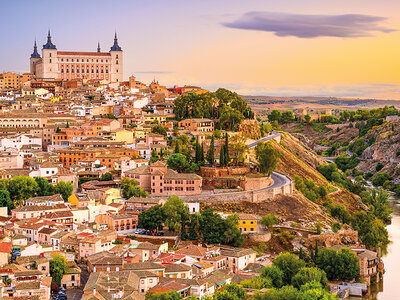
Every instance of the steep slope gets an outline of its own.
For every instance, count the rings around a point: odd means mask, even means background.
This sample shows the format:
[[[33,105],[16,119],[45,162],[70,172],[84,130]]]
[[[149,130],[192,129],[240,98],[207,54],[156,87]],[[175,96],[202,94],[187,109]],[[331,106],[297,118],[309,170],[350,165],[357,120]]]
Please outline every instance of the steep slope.
[[[293,179],[296,175],[306,179],[313,180],[318,185],[322,185],[326,187],[333,185],[328,182],[322,174],[317,171],[317,166],[321,164],[327,164],[317,154],[294,137],[290,133],[286,133],[282,136],[280,145],[274,141],[273,146],[280,151],[280,155],[276,171],[287,175]],[[327,198],[331,198],[334,204],[343,204],[350,212],[354,212],[364,207],[361,201],[360,197],[346,190],[338,189],[334,192],[329,194]]]
[[[262,216],[271,213],[275,214],[283,221],[291,221],[298,222],[302,220],[305,222],[312,222],[318,220],[327,224],[332,224],[333,222],[332,218],[326,213],[325,209],[309,200],[301,194],[297,193],[296,194],[286,195],[278,195],[274,197],[274,199],[260,203],[249,202],[245,201],[239,202],[223,202],[208,204],[202,202],[203,208],[207,208],[211,207],[218,211],[221,211],[227,213],[247,213],[256,214]]]
[[[374,174],[376,173],[376,167],[379,162],[384,165],[383,169],[379,170],[381,172],[386,172],[392,177],[394,182],[400,182],[400,173],[398,170],[398,165],[400,162],[400,121],[392,121],[388,122],[385,122],[380,126],[370,131],[365,137],[366,140],[375,140],[373,144],[364,150],[361,156],[362,160],[357,167],[357,169],[365,173],[370,172]]]
[[[326,164],[323,160],[318,157],[318,155],[309,148],[303,144],[289,133],[282,134],[282,136],[280,144],[273,142],[272,144],[280,153],[277,166],[276,171],[287,175],[292,179],[296,176],[300,176],[303,178],[313,180],[318,185],[328,186],[329,184],[327,180],[316,170],[317,166],[321,164]]]

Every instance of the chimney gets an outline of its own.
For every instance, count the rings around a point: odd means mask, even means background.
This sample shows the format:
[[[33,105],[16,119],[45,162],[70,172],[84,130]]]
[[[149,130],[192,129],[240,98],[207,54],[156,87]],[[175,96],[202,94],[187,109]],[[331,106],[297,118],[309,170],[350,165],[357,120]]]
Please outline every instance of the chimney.
[[[95,297],[96,293],[96,287],[94,287],[93,290],[93,294]]]

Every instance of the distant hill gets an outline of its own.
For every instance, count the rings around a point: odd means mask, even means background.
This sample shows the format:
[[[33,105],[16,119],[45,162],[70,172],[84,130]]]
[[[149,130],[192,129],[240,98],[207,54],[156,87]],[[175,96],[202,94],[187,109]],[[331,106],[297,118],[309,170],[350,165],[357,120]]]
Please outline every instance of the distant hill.
[[[334,109],[348,109],[353,110],[361,108],[372,108],[381,107],[386,105],[400,107],[400,100],[389,100],[369,99],[347,98],[325,97],[285,97],[263,96],[249,96],[242,96],[254,110],[275,109],[296,109],[300,108],[321,109],[327,108]]]

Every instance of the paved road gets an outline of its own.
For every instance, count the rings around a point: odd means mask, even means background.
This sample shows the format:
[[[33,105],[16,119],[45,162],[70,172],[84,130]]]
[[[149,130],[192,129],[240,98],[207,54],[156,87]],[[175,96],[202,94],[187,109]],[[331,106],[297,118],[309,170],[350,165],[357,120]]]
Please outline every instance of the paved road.
[[[275,172],[274,171],[271,175],[271,179],[272,178],[274,182],[273,185],[270,186],[264,189],[271,189],[284,186],[285,185],[291,182],[291,180],[287,177],[279,173]]]
[[[248,147],[248,148],[252,148],[256,146],[259,142],[264,141],[262,142],[268,141],[272,139],[276,138],[282,135],[282,133],[272,133],[274,134],[269,135],[258,140],[254,142],[249,144]]]

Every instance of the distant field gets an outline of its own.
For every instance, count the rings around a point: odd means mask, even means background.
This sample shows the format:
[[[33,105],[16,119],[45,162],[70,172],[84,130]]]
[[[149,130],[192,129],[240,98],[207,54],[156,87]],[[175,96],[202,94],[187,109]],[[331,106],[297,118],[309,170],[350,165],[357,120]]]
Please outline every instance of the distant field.
[[[261,96],[242,96],[254,110],[258,111],[272,109],[284,110],[289,109],[293,110],[301,108],[306,108],[312,110],[332,109],[347,110],[354,110],[362,108],[368,108],[368,109],[380,107],[387,105],[389,106],[393,105],[400,109],[400,100],[388,100],[366,99],[337,98],[323,97],[283,97]]]

